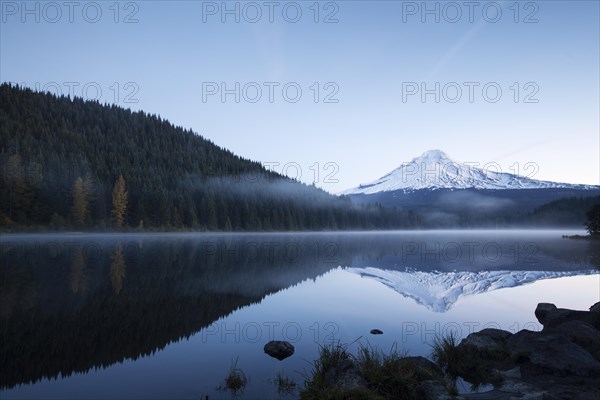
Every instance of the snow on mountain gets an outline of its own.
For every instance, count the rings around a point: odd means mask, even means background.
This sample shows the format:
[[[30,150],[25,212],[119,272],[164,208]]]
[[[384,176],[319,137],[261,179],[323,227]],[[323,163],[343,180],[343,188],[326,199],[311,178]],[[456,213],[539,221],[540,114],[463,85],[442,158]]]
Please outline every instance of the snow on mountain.
[[[499,289],[519,286],[544,279],[550,279],[569,276],[588,275],[599,273],[595,270],[571,271],[503,271],[460,272],[430,272],[411,270],[402,271],[386,270],[369,267],[367,268],[347,268],[346,270],[364,277],[375,279],[404,296],[411,299],[433,311],[442,313],[448,311],[461,297],[474,295]]]
[[[421,189],[537,189],[558,188],[581,189],[598,189],[600,186],[570,184],[536,180],[514,174],[478,168],[476,163],[462,163],[451,159],[447,154],[440,150],[430,150],[409,162],[403,164],[396,169],[375,181],[345,191],[341,193],[346,195],[357,194],[371,194],[382,192],[401,190],[408,192]]]

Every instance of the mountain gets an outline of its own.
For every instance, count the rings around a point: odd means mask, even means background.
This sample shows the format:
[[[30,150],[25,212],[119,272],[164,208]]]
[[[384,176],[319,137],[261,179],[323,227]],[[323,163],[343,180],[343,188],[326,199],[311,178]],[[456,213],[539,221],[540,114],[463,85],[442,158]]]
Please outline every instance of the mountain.
[[[430,150],[373,182],[361,185],[340,193],[358,204],[376,204],[391,208],[411,210],[422,216],[421,222],[428,227],[448,227],[543,226],[568,226],[581,228],[586,219],[586,212],[594,204],[598,203],[600,194],[600,186],[571,184],[537,180],[513,174],[486,170],[467,163],[456,161],[440,150]]]
[[[479,294],[499,289],[519,286],[544,279],[552,279],[562,277],[597,274],[596,270],[562,271],[489,271],[472,272],[468,271],[450,272],[428,272],[415,270],[397,271],[369,267],[365,268],[347,268],[347,271],[375,280],[389,287],[405,297],[410,298],[434,312],[447,312],[460,298]]]
[[[347,190],[341,193],[346,195],[357,194],[371,194],[401,190],[406,192],[424,189],[434,190],[439,189],[488,189],[495,190],[518,189],[554,189],[558,188],[582,190],[593,189],[600,189],[600,186],[570,184],[536,180],[513,174],[488,170],[454,160],[441,150],[429,150],[373,182],[359,185],[358,187]]]
[[[158,116],[92,101],[38,92],[3,83],[0,88],[0,224],[2,230],[93,229],[107,230],[113,227],[113,191],[120,176],[124,179],[125,190],[121,192],[121,204],[127,203],[123,213],[125,228],[171,230],[178,229],[244,231],[399,228],[414,226],[415,217],[407,212],[398,212],[375,206],[356,207],[349,199],[334,196],[311,185],[306,185],[267,170],[258,162],[243,158],[215,144],[193,131],[176,126]]]

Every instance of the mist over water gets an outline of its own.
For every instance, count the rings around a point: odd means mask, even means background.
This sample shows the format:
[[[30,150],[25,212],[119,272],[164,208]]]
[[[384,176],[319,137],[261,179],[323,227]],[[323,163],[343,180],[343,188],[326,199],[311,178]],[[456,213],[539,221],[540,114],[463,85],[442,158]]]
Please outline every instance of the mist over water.
[[[590,241],[564,239],[561,235],[583,233],[552,230],[484,230],[476,231],[413,231],[364,233],[352,232],[231,234],[223,233],[5,235],[1,236],[0,299],[0,392],[3,399],[32,398],[200,398],[229,398],[231,394],[217,391],[235,359],[251,380],[242,398],[278,398],[272,379],[281,370],[300,384],[322,344],[333,342],[370,344],[386,350],[395,345],[413,355],[428,355],[434,335],[455,331],[461,337],[488,326],[511,330],[540,328],[532,312],[538,302],[551,301],[562,307],[585,309],[598,300],[600,250]],[[263,354],[263,345],[271,339],[291,341],[297,349],[295,355],[281,362]],[[377,337],[368,334],[373,327],[385,332]]]

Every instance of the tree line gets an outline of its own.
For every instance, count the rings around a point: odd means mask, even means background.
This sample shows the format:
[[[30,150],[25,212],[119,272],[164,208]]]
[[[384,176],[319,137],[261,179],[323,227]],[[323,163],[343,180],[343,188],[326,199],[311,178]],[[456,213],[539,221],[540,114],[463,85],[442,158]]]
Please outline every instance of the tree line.
[[[260,163],[242,158],[204,138],[191,130],[176,126],[158,116],[92,101],[38,92],[4,83],[0,87],[0,226],[5,230],[32,229],[174,229],[259,231],[268,230],[382,229],[417,227],[421,225],[420,215],[410,211],[385,208],[379,205],[355,205],[348,198],[333,196],[312,185],[303,184],[267,170]]]

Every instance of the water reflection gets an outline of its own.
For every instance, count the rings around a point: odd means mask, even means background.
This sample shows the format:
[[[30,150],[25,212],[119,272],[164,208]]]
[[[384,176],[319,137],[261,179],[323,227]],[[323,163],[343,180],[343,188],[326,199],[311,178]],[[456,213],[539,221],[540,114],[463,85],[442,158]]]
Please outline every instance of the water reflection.
[[[69,277],[69,286],[71,290],[74,294],[79,294],[84,297],[87,292],[89,280],[88,282],[85,259],[81,250],[82,249],[77,249],[73,254],[70,266]]]
[[[596,274],[595,269],[567,271],[485,271],[475,272],[467,271],[442,273],[438,272],[426,272],[414,270],[400,271],[394,271],[368,267],[369,268],[348,268],[347,270],[362,277],[373,279],[392,289],[404,297],[413,299],[416,303],[424,306],[431,311],[442,313],[451,309],[458,300],[466,296],[472,296],[495,290],[520,286],[542,280],[573,276]]]
[[[89,237],[37,238],[33,241],[14,237],[2,242],[1,292],[0,297],[2,322],[0,329],[0,387],[7,387],[48,377],[64,376],[151,353],[180,338],[187,337],[232,311],[259,301],[268,294],[321,274],[334,267],[327,244],[308,237],[242,236],[197,237],[181,236],[152,236],[129,239],[107,236]]]
[[[427,232],[355,234],[159,235],[124,235],[3,236],[1,240],[0,299],[0,387],[6,389],[16,385],[85,371],[152,354],[173,342],[190,336],[237,310],[256,304],[268,295],[318,277],[339,266],[348,267],[356,272],[368,270],[372,276],[386,274],[385,279],[398,283],[398,277],[409,268],[445,280],[451,273],[474,277],[482,271],[545,271],[546,275],[525,274],[522,282],[532,282],[542,276],[583,273],[600,259],[597,248],[586,241],[567,240],[560,237],[563,232],[483,232]],[[462,291],[460,283],[450,287]],[[423,285],[416,284],[411,288],[422,289]],[[519,273],[512,273],[512,277],[518,280]],[[410,294],[419,297],[419,291]]]
[[[113,290],[116,295],[120,293],[123,287],[123,283],[125,276],[125,272],[126,268],[124,256],[122,250],[121,243],[116,243],[114,253],[112,257],[110,272],[111,281]]]

